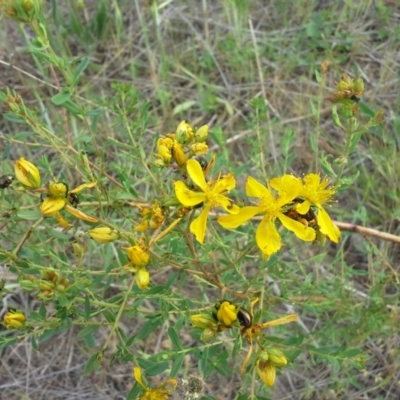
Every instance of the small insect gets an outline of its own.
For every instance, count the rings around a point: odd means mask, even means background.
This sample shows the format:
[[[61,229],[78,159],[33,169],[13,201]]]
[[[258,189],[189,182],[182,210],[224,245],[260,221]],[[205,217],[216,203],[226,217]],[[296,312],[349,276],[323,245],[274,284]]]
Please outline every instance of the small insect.
[[[4,189],[10,186],[12,182],[13,178],[13,176],[9,175],[4,175],[0,177],[0,189]]]
[[[69,193],[68,196],[68,200],[73,207],[77,207],[80,201],[78,195],[75,193]]]
[[[239,322],[240,326],[241,326],[246,329],[247,329],[251,327],[253,322],[253,318],[249,311],[241,307],[236,306],[236,309],[239,309],[237,313],[237,318]],[[214,306],[214,310],[212,314],[214,319],[218,322],[217,313],[221,304],[226,301],[233,305],[229,300],[222,300]]]
[[[249,311],[245,310],[244,308],[240,308],[237,314],[238,319],[240,324],[243,328],[247,329],[251,327],[253,323],[253,318]]]

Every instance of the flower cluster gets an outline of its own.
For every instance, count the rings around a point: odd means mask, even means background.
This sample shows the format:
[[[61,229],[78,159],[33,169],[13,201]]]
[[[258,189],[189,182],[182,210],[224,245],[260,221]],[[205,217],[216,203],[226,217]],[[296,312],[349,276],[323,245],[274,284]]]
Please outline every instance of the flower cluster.
[[[344,103],[349,101],[353,101],[358,102],[360,99],[364,91],[364,83],[362,78],[353,79],[348,74],[343,74],[340,81],[337,84],[337,90],[333,92],[332,96],[327,99],[334,103]]]
[[[181,121],[177,128],[175,133],[170,133],[165,136],[167,137],[160,138],[157,143],[157,151],[155,165],[159,167],[169,166],[174,161],[179,167],[183,166],[188,159],[194,156],[198,156],[207,153],[208,147],[206,143],[205,143],[208,136],[208,125],[204,125],[195,130],[185,121]]]
[[[277,369],[280,369],[288,364],[288,359],[279,349],[265,346],[266,337],[262,332],[264,329],[297,321],[298,319],[297,315],[291,314],[274,320],[259,324],[253,323],[253,309],[254,305],[260,299],[256,298],[251,304],[250,312],[239,306],[235,305],[227,300],[223,300],[215,305],[212,312],[192,315],[190,318],[192,325],[202,330],[201,339],[205,341],[209,340],[216,336],[218,333],[230,328],[241,327],[240,334],[249,342],[249,350],[242,364],[242,375],[251,358],[253,351],[253,338],[259,349],[256,355],[254,364],[261,380],[269,387],[274,384]]]

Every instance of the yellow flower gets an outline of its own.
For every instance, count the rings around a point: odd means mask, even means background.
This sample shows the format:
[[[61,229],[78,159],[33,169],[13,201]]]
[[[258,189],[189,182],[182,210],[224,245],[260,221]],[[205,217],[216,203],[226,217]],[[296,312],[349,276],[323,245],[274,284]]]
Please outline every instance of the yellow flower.
[[[144,290],[148,288],[148,286],[150,279],[150,275],[146,268],[143,267],[136,271],[135,278],[136,286],[137,284],[138,288]]]
[[[233,175],[229,174],[213,182],[207,182],[203,171],[198,161],[193,159],[189,159],[186,164],[188,173],[193,182],[201,191],[194,191],[189,189],[184,182],[180,181],[175,182],[175,194],[181,204],[188,207],[192,207],[204,203],[204,207],[199,216],[193,220],[190,226],[190,230],[195,236],[200,243],[204,243],[208,214],[211,208],[217,206],[223,207],[228,213],[235,214],[239,212],[239,208],[224,195],[235,187],[235,179]]]
[[[303,202],[298,204],[295,208],[298,213],[303,215],[307,213],[312,205],[316,206],[318,210],[316,217],[320,232],[328,237],[333,242],[338,243],[341,234],[339,228],[334,224],[326,211],[323,207],[323,203],[328,203],[336,192],[333,187],[328,187],[328,179],[326,178],[322,180],[318,174],[310,173],[303,178],[303,184],[298,196],[304,200]]]
[[[227,327],[230,327],[237,319],[237,314],[238,310],[236,306],[228,301],[223,301],[218,307],[218,308],[216,316],[219,322],[220,322]]]
[[[302,187],[300,180],[291,175],[285,175],[277,180],[272,180],[270,185],[277,190],[278,194],[277,199],[273,196],[270,190],[253,178],[249,177],[246,184],[246,194],[251,197],[259,198],[258,206],[248,206],[241,208],[239,212],[235,215],[223,216],[217,219],[224,228],[233,229],[241,225],[249,220],[257,214],[265,214],[256,231],[256,242],[261,251],[268,257],[278,251],[282,245],[280,235],[275,225],[275,220],[277,217],[285,228],[295,233],[296,236],[305,241],[313,241],[316,235],[315,231],[309,227],[284,215],[285,209],[299,194]]]
[[[122,249],[126,250],[131,266],[132,264],[139,269],[144,267],[148,264],[150,260],[150,256],[148,252],[138,245],[134,245],[127,248],[122,247]]]
[[[98,243],[99,243],[103,244],[112,242],[118,239],[120,237],[119,236],[118,232],[114,229],[107,227],[102,227],[102,226],[93,229],[89,231],[89,234],[92,239]]]
[[[77,218],[90,222],[98,222],[98,219],[90,216],[77,209],[69,204],[70,202],[74,203],[76,200],[76,194],[83,190],[85,188],[90,188],[95,186],[98,182],[92,182],[83,184],[68,192],[68,188],[66,184],[61,182],[51,182],[48,186],[48,194],[40,206],[41,213],[45,216],[55,216],[62,227],[67,227],[71,225],[63,218],[59,212],[60,210],[64,209]]]
[[[142,373],[139,367],[134,367],[133,370],[134,378],[140,386],[144,389],[145,393],[138,399],[141,400],[167,400],[171,397],[172,392],[177,386],[178,384],[176,380],[172,378],[168,379],[161,384],[158,388],[152,389],[146,386],[143,381],[142,377]],[[166,389],[167,385],[171,387],[171,389]]]
[[[7,329],[18,329],[22,328],[25,323],[26,319],[25,315],[23,313],[14,311],[8,311],[3,318],[3,321]]]
[[[41,184],[41,180],[40,173],[38,169],[35,165],[28,161],[23,157],[15,162],[14,168],[16,177],[19,182],[25,186],[31,188],[35,189],[40,188]]]

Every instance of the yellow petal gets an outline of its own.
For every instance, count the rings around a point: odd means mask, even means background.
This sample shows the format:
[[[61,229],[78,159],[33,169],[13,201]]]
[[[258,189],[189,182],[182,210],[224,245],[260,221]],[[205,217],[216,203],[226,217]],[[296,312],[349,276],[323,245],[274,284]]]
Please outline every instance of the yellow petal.
[[[233,214],[237,214],[240,210],[240,209],[237,205],[233,204],[231,200],[224,196],[220,195],[216,197],[216,202],[228,212],[228,213]]]
[[[296,203],[295,209],[298,213],[303,215],[307,213],[309,210],[311,206],[311,203],[307,200],[304,201],[304,202],[297,204]]]
[[[72,226],[69,222],[64,219],[60,213],[61,212],[57,212],[55,215],[56,218],[58,222],[62,227],[66,228]]]
[[[260,328],[263,329],[275,326],[283,325],[292,322],[297,322],[299,319],[297,315],[293,314],[290,314],[283,317],[270,321],[267,322],[260,325]]]
[[[301,179],[295,177],[291,175],[286,174],[281,177],[275,178],[270,180],[270,185],[278,192],[279,196],[284,198],[286,201],[290,201],[297,197],[302,187]]]
[[[66,200],[65,198],[53,197],[46,197],[40,206],[40,210],[43,215],[48,216],[52,216],[62,209],[63,209],[66,204]]]
[[[235,178],[233,174],[229,174],[224,176],[216,181],[212,190],[215,193],[223,193],[231,190],[235,187],[236,183]]]
[[[141,386],[145,389],[147,389],[147,388],[144,384],[142,379],[142,375],[141,370],[139,367],[134,367],[133,370],[134,377],[135,379],[139,384]]]
[[[268,257],[273,254],[280,250],[281,246],[282,246],[281,242],[281,238],[279,233],[274,223],[274,221],[269,218],[264,218],[257,228],[256,235],[256,241],[258,246],[263,253]]]
[[[292,219],[288,217],[283,214],[279,214],[278,217],[281,222],[285,228],[293,232],[296,236],[302,240],[307,241],[314,241],[316,236],[316,234],[315,230],[310,227],[307,226],[302,223]]]
[[[93,181],[95,182],[91,182],[83,184],[74,189],[69,192],[73,194],[75,193],[78,193],[84,189],[87,188],[91,188],[97,185],[97,181]]]
[[[247,206],[242,208],[241,208],[237,214],[228,215],[219,217],[217,221],[220,225],[227,229],[233,229],[238,227],[246,222],[258,213],[263,211],[259,207],[251,206]]]
[[[324,208],[320,206],[319,209],[317,217],[318,226],[319,226],[321,233],[322,233],[328,237],[332,242],[337,243],[338,243],[339,239],[340,239],[341,233],[339,229],[332,221],[329,215],[325,210]]]
[[[263,185],[257,181],[257,180],[250,176],[247,180],[246,185],[246,192],[247,196],[251,197],[264,198],[272,198],[272,196],[269,190]]]
[[[194,234],[196,238],[199,243],[203,244],[206,230],[208,213],[209,213],[211,206],[212,205],[206,205],[200,214],[197,218],[193,220],[190,226],[190,231]]]
[[[185,206],[190,207],[194,206],[203,202],[206,200],[206,196],[204,193],[200,192],[195,192],[187,188],[187,187],[184,182],[180,181],[176,181],[174,184],[175,190],[175,194],[179,201],[179,202]]]
[[[90,216],[75,208],[67,204],[64,207],[66,211],[67,211],[75,217],[88,222],[98,222],[98,219],[94,217]]]
[[[187,168],[187,171],[192,181],[200,188],[201,188],[205,193],[208,189],[204,175],[204,173],[199,162],[197,160],[193,159],[188,159],[186,164]]]

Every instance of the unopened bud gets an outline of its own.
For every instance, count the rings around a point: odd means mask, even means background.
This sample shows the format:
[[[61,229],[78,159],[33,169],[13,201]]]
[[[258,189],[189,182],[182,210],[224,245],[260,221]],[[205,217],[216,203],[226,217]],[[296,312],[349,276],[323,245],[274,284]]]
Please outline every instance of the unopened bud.
[[[109,243],[119,239],[119,235],[117,231],[116,230],[109,227],[98,227],[89,231],[89,236],[95,241],[102,244]]]

